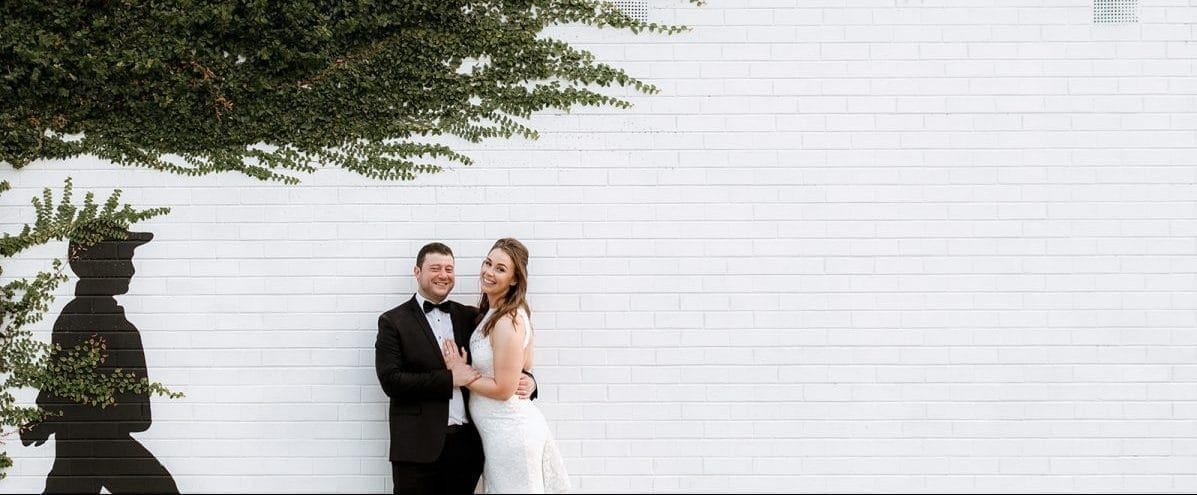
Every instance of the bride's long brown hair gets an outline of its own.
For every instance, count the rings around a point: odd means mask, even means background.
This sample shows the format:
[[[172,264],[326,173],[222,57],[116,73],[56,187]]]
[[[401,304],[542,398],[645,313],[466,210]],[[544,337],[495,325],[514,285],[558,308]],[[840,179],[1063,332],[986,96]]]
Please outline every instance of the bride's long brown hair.
[[[495,242],[490,251],[500,249],[508,255],[514,263],[513,270],[514,285],[510,286],[506,294],[495,309],[495,317],[488,320],[481,330],[484,337],[488,337],[501,316],[508,315],[514,317],[518,309],[523,308],[530,318],[531,310],[526,300],[528,275],[527,274],[527,266],[529,255],[527,248],[519,241],[513,238],[502,238]],[[490,307],[489,297],[483,292],[479,306],[479,313],[475,322],[475,326],[485,317]]]

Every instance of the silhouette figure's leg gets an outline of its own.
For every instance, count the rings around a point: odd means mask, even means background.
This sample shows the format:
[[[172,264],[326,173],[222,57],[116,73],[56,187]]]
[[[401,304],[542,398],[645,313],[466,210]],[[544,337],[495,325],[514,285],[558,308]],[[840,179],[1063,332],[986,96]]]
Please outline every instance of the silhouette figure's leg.
[[[127,436],[118,440],[103,440],[100,454],[103,463],[109,468],[104,471],[103,484],[112,494],[133,493],[163,493],[178,494],[178,488],[170,473],[146,448],[133,438]]]
[[[100,494],[102,483],[97,477],[71,476],[54,476],[52,475],[47,477],[47,482],[43,494],[68,494],[91,493]]]
[[[68,439],[56,439],[56,459],[47,477],[46,486],[43,493],[50,494],[89,493],[100,493],[102,484],[100,479],[95,476],[91,464],[91,455],[90,442]]]

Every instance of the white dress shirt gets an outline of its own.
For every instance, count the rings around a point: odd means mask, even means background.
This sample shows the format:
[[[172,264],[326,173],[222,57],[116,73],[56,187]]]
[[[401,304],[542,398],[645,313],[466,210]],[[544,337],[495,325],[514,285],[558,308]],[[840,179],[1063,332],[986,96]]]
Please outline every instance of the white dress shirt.
[[[455,340],[451,316],[438,308],[435,308],[424,314],[435,335],[438,345],[443,343],[446,339]],[[459,387],[455,387],[449,405],[448,425],[458,425],[467,423],[465,405],[462,392]],[[427,299],[417,292],[415,296],[421,312],[424,304]],[[469,343],[455,342],[458,348]]]

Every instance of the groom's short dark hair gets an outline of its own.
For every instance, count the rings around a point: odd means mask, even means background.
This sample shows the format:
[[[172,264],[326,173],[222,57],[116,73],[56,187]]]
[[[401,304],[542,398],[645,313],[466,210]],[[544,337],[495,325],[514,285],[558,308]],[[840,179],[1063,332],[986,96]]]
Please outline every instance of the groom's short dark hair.
[[[419,250],[416,261],[416,266],[421,268],[428,253],[433,253],[445,255],[452,257],[454,257],[452,250],[445,244],[438,242],[433,242],[425,245]]]

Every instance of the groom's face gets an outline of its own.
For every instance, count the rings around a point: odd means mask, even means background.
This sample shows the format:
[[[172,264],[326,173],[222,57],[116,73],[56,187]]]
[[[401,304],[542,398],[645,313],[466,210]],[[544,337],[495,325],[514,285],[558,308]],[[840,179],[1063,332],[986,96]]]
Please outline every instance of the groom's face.
[[[454,260],[452,256],[436,253],[428,253],[425,257],[423,265],[414,268],[414,274],[417,280],[420,292],[426,298],[435,303],[442,302],[449,294],[455,285],[454,268]]]

